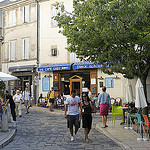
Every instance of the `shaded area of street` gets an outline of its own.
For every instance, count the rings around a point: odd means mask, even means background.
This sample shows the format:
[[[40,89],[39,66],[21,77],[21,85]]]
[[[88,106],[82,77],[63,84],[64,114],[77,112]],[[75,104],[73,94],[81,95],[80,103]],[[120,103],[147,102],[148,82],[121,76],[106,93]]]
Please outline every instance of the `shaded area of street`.
[[[75,149],[84,150],[86,149],[91,150],[96,149],[94,150],[106,149],[117,150],[121,150],[121,148],[115,143],[107,137],[105,136],[101,133],[94,129],[92,129],[89,135],[89,139],[90,141],[87,145],[84,140],[84,129],[80,128],[78,134],[79,132],[79,139],[72,142],[70,140],[70,136],[69,131],[66,126],[66,121],[63,116],[62,116],[41,112],[30,110],[30,114],[25,114],[25,110],[23,110],[23,114],[22,118],[17,118],[17,132],[15,137],[13,141],[3,149],[6,150],[30,150],[42,150],[40,149],[47,150],[64,150]],[[95,123],[95,120],[99,122],[99,118],[96,114],[93,119]]]

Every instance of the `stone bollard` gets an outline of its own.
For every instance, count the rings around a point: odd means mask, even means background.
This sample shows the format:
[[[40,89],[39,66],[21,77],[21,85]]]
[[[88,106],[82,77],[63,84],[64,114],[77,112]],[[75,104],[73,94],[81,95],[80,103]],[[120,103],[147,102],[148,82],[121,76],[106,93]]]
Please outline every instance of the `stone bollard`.
[[[10,104],[6,107],[7,109],[7,120],[9,124],[11,121],[10,108]]]
[[[8,123],[7,116],[7,112],[4,111],[1,117],[1,131],[4,132],[8,131]]]

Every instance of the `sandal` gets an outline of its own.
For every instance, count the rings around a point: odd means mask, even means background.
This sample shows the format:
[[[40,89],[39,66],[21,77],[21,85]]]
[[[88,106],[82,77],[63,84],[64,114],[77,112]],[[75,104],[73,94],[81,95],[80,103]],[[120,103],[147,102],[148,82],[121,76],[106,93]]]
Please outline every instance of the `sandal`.
[[[106,126],[104,127],[105,126],[101,126],[101,128],[106,128]]]
[[[105,125],[105,127],[108,127],[108,125]]]

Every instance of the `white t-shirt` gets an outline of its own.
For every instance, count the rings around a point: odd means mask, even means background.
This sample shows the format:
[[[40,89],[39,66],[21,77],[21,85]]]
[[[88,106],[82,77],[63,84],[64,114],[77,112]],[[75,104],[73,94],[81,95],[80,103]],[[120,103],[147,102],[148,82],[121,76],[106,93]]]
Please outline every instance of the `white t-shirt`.
[[[23,92],[24,100],[30,100],[30,92],[29,91],[25,91]]]
[[[68,106],[68,110],[67,114],[70,115],[75,115],[79,114],[79,108],[78,104],[82,102],[81,101],[79,97],[77,96],[74,97],[74,98],[70,96],[70,98],[69,96],[65,102],[65,104],[68,104],[69,108]]]
[[[22,99],[22,95],[21,94],[17,95],[19,94],[15,94],[13,98],[14,102],[19,103]]]

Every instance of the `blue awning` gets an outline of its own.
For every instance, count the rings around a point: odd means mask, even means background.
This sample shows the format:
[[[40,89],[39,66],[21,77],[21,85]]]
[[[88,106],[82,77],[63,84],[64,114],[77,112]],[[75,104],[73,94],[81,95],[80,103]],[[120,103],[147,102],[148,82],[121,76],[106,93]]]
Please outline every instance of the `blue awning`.
[[[73,65],[73,69],[83,69],[96,68],[101,68],[102,66],[103,65],[96,64],[96,65],[92,62],[81,62],[77,63],[74,63]]]
[[[38,69],[38,71],[51,71],[64,70],[70,70],[71,68],[72,63],[67,63],[65,64],[59,64],[45,65],[41,65]]]

